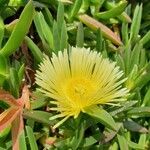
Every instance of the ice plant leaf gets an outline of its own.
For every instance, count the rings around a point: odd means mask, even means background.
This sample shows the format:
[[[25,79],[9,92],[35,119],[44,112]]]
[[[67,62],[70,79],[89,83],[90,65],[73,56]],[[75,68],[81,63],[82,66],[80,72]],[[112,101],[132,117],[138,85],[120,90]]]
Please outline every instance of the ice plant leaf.
[[[12,136],[13,146],[13,150],[19,150],[19,137],[23,130],[24,125],[23,124],[22,112],[20,110],[20,112],[16,117],[12,124]]]
[[[64,21],[64,5],[60,2],[59,2],[57,16],[57,23],[59,34],[60,35],[61,35],[62,25],[62,24]]]
[[[100,108],[97,106],[92,106],[84,109],[85,113],[86,113],[95,118],[101,123],[105,125],[107,127],[111,129],[116,130],[116,124],[114,120],[110,114],[106,111],[104,109]]]
[[[15,26],[11,35],[4,47],[1,49],[0,53],[4,55],[5,56],[10,56],[20,45],[25,36],[29,29],[30,25],[31,24],[34,12],[33,2],[31,1],[29,1],[29,2],[24,9],[20,17],[18,22]]]
[[[12,128],[12,138],[13,144],[12,149],[15,150],[19,150],[19,136],[21,132],[23,129],[23,120],[22,113],[24,105],[27,109],[28,107],[29,93],[27,86],[24,86],[22,93],[22,97],[16,100],[12,95],[5,91],[1,90],[0,91],[0,100],[3,101],[9,105],[10,107],[1,114],[0,115],[0,131],[1,131],[9,125],[11,124],[12,125],[11,130]],[[26,101],[28,102],[25,102]]]
[[[143,117],[149,117],[150,115],[150,107],[134,107],[134,108],[128,111],[127,114],[129,116]]]
[[[104,19],[107,19],[115,17],[121,14],[122,14],[125,9],[127,5],[127,1],[120,1],[115,7],[107,11],[98,13],[97,12],[96,17]]]
[[[10,109],[6,110],[1,114],[0,115],[0,131],[1,131],[7,127],[9,126],[7,125],[9,125],[13,122],[17,115],[18,115],[19,111],[17,108],[8,108]]]
[[[44,46],[50,48],[46,50],[50,51],[50,49],[53,49],[53,44],[54,40],[53,42],[53,37],[51,29],[50,30],[49,26],[46,21],[43,14],[40,12],[36,12],[35,14],[34,21],[36,28],[37,31],[39,35]]]
[[[143,145],[141,145],[131,141],[128,141],[128,144],[131,149],[135,149],[139,150],[137,149],[141,150],[145,150],[145,146]]]
[[[19,138],[19,148],[22,150],[27,150],[27,148],[25,138],[25,134],[24,130],[23,130],[20,135]]]
[[[0,100],[1,100],[7,103],[8,105],[13,106],[18,106],[18,104],[15,100],[15,99],[12,95],[5,91],[1,89],[0,92]]]
[[[126,120],[123,124],[125,128],[129,130],[130,131],[143,133],[147,133],[148,131],[146,128],[135,122],[131,120]]]
[[[69,18],[70,16],[70,19],[74,17],[76,15],[77,15],[78,12],[82,4],[82,0],[76,0],[73,5],[71,9],[71,12]]]
[[[83,25],[84,24],[80,23],[78,25],[77,35],[76,40],[77,47],[83,47],[84,43],[84,32]]]
[[[26,118],[29,118],[36,121],[37,122],[38,122],[50,125],[51,123],[52,122],[48,119],[53,115],[51,114],[50,113],[36,110],[34,111],[25,111],[23,115],[25,119]]]
[[[0,86],[2,86],[4,81],[5,80],[7,76],[8,68],[7,59],[2,55],[0,55]]]
[[[25,41],[27,45],[31,51],[35,59],[38,63],[42,61],[42,57],[43,55],[41,51],[38,47],[30,38],[26,36],[25,39]]]
[[[19,112],[15,119],[12,123],[12,136],[13,146],[13,150],[19,150],[19,137],[23,130],[24,126],[23,121],[23,115],[22,117],[23,109],[24,105],[26,109],[27,108],[28,110],[29,106],[29,91],[27,86],[26,85],[23,87],[21,99],[20,97],[17,101],[17,102],[20,106],[19,108]]]
[[[128,143],[126,139],[124,138],[125,137],[118,134],[117,136],[120,149],[121,150],[129,150]]]
[[[2,131],[4,129],[8,127],[8,125],[15,123],[16,119],[17,117],[18,119],[18,115],[20,115],[21,110],[21,106],[13,97],[13,96],[8,93],[9,92],[3,91],[1,89],[0,93],[0,97],[1,101],[3,101],[11,106],[1,114],[0,115],[0,131]],[[16,131],[14,137],[12,134],[13,146],[13,150],[18,150],[17,139],[17,135],[18,135]],[[15,128],[13,124],[12,126],[12,132],[14,127]],[[17,126],[19,125],[17,122]]]
[[[9,72],[10,78],[9,76],[10,80],[10,84],[12,88],[11,87],[11,91],[15,97],[19,97],[19,89],[18,91],[19,87],[19,79],[17,70],[13,69],[15,68],[10,68],[10,74]]]
[[[119,13],[117,12],[118,13],[118,16],[116,16],[120,20],[124,22],[130,23],[131,22],[131,18],[127,14],[125,11],[119,15]],[[109,2],[109,1],[106,1],[104,6],[109,10],[113,8],[114,9],[115,8],[116,9],[116,6],[114,2]],[[122,1],[122,2],[120,2],[117,4],[120,7],[119,5],[123,5],[124,2],[124,5],[126,5],[126,3],[125,3],[126,1]],[[119,3],[120,3],[120,4]],[[119,5],[118,4],[119,4]],[[119,10],[120,11],[120,10]]]
[[[140,44],[141,42],[144,46],[148,41],[149,43],[150,37],[150,31],[148,31],[140,41]]]
[[[90,51],[90,49],[72,47],[70,54],[68,54],[67,50],[61,51],[58,52],[58,57],[55,53],[50,60],[46,55],[39,67],[36,73],[36,83],[42,88],[38,89],[47,96],[52,98],[53,100],[49,101],[55,106],[49,109],[59,112],[59,114],[51,117],[50,120],[58,118],[64,118],[53,127],[55,128],[61,124],[71,116],[75,118],[81,113],[79,112],[85,112],[85,108],[89,108],[92,112],[93,105],[99,105],[109,104],[113,105],[118,102],[126,100],[125,96],[128,92],[128,90],[122,87],[122,83],[126,80],[124,79],[120,79],[124,73],[117,67],[115,62],[112,62],[108,59],[104,59],[101,54],[95,51]],[[102,110],[102,114],[104,115],[108,114],[103,112]],[[109,122],[113,122],[111,118]],[[116,123],[112,123],[113,126]],[[94,108],[93,113],[94,115]]]
[[[94,30],[100,29],[101,30],[103,35],[115,44],[118,45],[122,45],[122,43],[117,35],[113,32],[107,27],[105,25],[91,17],[85,14],[80,15],[78,16],[79,20],[85,24],[89,27]]]
[[[30,148],[34,150],[38,150],[38,148],[34,134],[32,128],[30,126],[26,126],[26,130],[28,138],[30,144]]]
[[[0,49],[1,47],[4,34],[4,24],[2,18],[0,16]]]

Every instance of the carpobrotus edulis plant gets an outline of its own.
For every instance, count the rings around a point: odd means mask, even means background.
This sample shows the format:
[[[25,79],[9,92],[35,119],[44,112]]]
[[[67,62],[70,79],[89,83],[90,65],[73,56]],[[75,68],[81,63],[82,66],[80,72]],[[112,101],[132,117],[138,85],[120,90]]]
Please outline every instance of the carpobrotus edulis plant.
[[[56,106],[50,109],[59,112],[59,114],[53,116],[51,119],[64,118],[53,127],[55,128],[57,127],[70,117],[72,116],[75,118],[82,112],[87,113],[88,108],[92,107],[94,112],[94,106],[106,104],[116,105],[121,101],[127,100],[125,97],[128,92],[128,90],[122,87],[122,83],[126,80],[122,78],[123,73],[116,64],[115,62],[111,62],[109,59],[103,58],[101,54],[95,51],[91,51],[90,49],[73,47],[72,48],[69,54],[66,50],[58,52],[58,57],[55,53],[50,60],[47,55],[45,56],[36,73],[36,83],[42,88],[38,89],[43,93],[47,95],[48,97],[52,98],[51,102]]]

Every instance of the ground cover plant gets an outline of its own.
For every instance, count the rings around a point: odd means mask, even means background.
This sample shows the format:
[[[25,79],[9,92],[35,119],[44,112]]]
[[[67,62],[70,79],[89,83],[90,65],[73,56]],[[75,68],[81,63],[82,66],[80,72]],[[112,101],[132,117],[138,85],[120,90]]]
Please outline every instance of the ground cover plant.
[[[150,54],[150,4],[149,0],[138,1],[114,0],[46,0],[1,0],[0,3],[0,150],[79,150],[128,150],[132,149],[139,150],[150,150],[150,63]]]

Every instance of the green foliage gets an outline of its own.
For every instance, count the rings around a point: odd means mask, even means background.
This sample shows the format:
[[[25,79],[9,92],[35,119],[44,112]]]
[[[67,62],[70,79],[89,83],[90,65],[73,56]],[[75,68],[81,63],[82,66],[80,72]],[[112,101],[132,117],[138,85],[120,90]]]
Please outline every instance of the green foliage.
[[[98,106],[92,106],[95,108],[91,109],[93,108],[86,108],[85,111],[86,112],[91,116],[96,118],[99,122],[103,124],[107,127],[111,129],[116,130],[116,126],[115,122],[109,113],[104,110],[97,107]]]
[[[26,131],[29,142],[30,146],[30,149],[38,150],[38,148],[34,134],[32,128],[28,126],[26,126]]]
[[[38,47],[30,38],[26,36],[25,39],[25,41],[27,45],[31,51],[36,61],[39,63],[42,61],[43,55],[41,51]]]
[[[117,16],[121,14],[122,14],[125,9],[127,5],[127,1],[122,1],[114,7],[107,11],[98,13],[97,12],[96,17],[103,19],[109,19]]]
[[[8,71],[8,66],[7,59],[2,55],[0,55],[0,84],[2,87],[3,83],[7,77]]]
[[[27,150],[26,142],[25,139],[25,135],[24,131],[23,131],[20,136],[19,139],[19,148],[23,150]]]
[[[79,47],[83,47],[84,45],[84,35],[83,24],[81,23],[79,23],[77,32],[76,41],[76,45]]]
[[[13,30],[11,35],[7,42],[1,50],[0,53],[5,56],[6,56],[6,57],[11,55],[20,45],[28,31],[34,14],[34,10],[33,5],[31,0],[26,6],[20,17],[20,18],[17,24],[15,25],[14,30]],[[17,37],[19,38],[16,38]]]

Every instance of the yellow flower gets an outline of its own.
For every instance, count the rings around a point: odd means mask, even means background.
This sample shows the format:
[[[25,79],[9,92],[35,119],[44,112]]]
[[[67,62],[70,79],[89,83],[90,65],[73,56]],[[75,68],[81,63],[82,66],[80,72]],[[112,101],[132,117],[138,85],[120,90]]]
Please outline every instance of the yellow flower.
[[[59,51],[57,57],[54,53],[51,59],[46,56],[41,64],[40,63],[39,69],[36,73],[36,83],[41,87],[40,91],[47,95],[47,96],[52,98],[51,102],[55,107],[50,109],[60,113],[56,115],[50,119],[55,119],[60,117],[64,118],[53,127],[55,128],[57,127],[70,117],[73,116],[74,118],[78,117],[80,112],[84,112],[86,113],[85,109],[89,107],[93,107],[94,105],[103,104],[110,104],[115,105],[116,102],[125,100],[125,96],[128,92],[126,88],[122,88],[121,84],[126,80],[124,79],[120,79],[124,73],[118,69],[115,62],[112,62],[108,59],[104,59],[101,54],[95,51],[90,51],[90,49],[72,47],[72,51],[68,54],[67,50]]]

